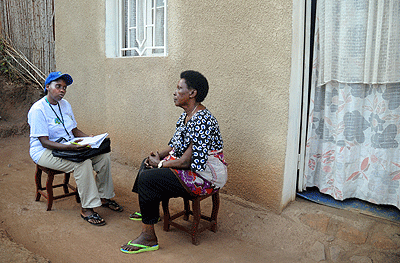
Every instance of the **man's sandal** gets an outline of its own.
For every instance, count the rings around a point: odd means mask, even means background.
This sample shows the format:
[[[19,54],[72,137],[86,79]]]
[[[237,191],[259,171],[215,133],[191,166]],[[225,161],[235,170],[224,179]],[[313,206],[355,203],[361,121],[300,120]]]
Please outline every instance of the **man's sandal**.
[[[134,212],[134,213],[129,215],[129,219],[136,221],[140,221],[142,220],[142,216],[140,212]],[[160,219],[159,217],[158,222],[161,221],[161,217]]]
[[[132,251],[126,250],[125,250],[122,248],[119,249],[124,253],[131,254],[142,253],[140,252],[154,251],[159,249],[159,245],[158,244],[153,246],[148,246],[139,244],[135,244],[131,242],[133,241],[131,240],[126,244],[130,246],[140,248],[137,250]]]
[[[94,212],[94,213],[90,215],[85,217],[85,216],[81,214],[81,216],[84,220],[93,225],[100,226],[102,226],[106,224],[105,220],[102,218],[100,216],[97,212]]]
[[[121,212],[123,211],[123,207],[118,204],[118,203],[113,200],[108,200],[100,206],[105,207],[117,212]]]

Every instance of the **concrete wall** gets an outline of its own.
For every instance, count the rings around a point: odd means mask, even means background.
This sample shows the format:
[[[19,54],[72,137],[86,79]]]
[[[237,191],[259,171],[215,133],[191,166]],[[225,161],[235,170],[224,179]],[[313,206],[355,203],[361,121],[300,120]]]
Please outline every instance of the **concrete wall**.
[[[112,140],[113,157],[120,162],[136,166],[150,151],[164,148],[174,132],[175,123],[183,110],[174,106],[172,98],[181,71],[192,69],[202,72],[209,80],[210,92],[204,103],[218,119],[225,145],[224,150],[229,167],[229,179],[224,192],[262,205],[278,212],[282,209],[282,194],[288,121],[292,34],[292,0],[275,1],[213,0],[194,1],[168,0],[168,57],[154,57],[106,58],[105,53],[105,1],[73,0],[68,1],[56,0],[56,58],[57,70],[70,73],[74,79],[74,84],[69,88],[66,98],[72,105],[80,128],[88,133],[109,133]],[[131,177],[127,175],[127,183],[131,183]]]

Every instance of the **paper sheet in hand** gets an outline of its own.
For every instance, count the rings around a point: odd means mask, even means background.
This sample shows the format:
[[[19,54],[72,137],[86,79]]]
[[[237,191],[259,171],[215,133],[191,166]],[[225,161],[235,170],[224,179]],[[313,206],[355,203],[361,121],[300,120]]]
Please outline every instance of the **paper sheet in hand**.
[[[65,143],[63,144],[68,144],[73,143],[77,140],[81,139],[83,140],[77,143],[80,145],[90,144],[91,148],[99,148],[99,147],[103,141],[108,135],[108,133],[104,133],[96,136],[90,137],[77,137],[72,140]]]

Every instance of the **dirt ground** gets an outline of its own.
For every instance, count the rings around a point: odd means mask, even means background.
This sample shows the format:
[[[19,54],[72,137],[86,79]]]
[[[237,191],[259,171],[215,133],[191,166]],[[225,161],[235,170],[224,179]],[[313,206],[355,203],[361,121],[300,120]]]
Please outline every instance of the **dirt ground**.
[[[136,168],[121,164],[116,159],[111,163],[116,195],[115,200],[125,207],[125,211],[117,213],[102,207],[96,210],[107,222],[106,226],[99,227],[93,226],[81,219],[79,214],[80,208],[73,197],[54,201],[52,211],[46,211],[46,201],[42,198],[39,202],[35,202],[35,189],[34,178],[35,166],[29,156],[29,138],[26,132],[26,114],[33,100],[39,98],[38,92],[27,88],[13,93],[10,85],[0,79],[0,152],[0,262],[129,262],[133,261],[158,262],[260,262],[400,262],[400,224],[351,211],[341,210],[320,205],[299,198],[294,201],[279,215],[269,211],[263,207],[226,194],[221,194],[221,205],[218,218],[218,233],[204,231],[200,236],[200,245],[193,246],[188,235],[172,227],[170,232],[163,232],[161,222],[155,228],[159,238],[160,249],[157,251],[131,255],[121,253],[118,247],[140,234],[141,222],[128,220],[128,214],[139,209],[136,195],[130,191],[137,172]],[[173,199],[171,203],[171,211],[178,211],[182,205],[180,199]],[[207,214],[211,209],[210,200],[206,200],[202,202],[202,210]]]

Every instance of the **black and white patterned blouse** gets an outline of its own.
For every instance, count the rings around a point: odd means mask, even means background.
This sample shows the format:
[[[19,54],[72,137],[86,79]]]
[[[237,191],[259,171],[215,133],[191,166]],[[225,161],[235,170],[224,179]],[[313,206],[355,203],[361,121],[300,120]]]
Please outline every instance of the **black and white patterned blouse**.
[[[208,109],[197,111],[194,115],[185,125],[186,112],[183,112],[177,122],[175,133],[168,144],[170,146],[174,149],[174,155],[178,158],[180,158],[186,150],[191,142],[193,142],[192,156],[191,161],[191,171],[204,171],[206,167],[206,163],[208,158],[208,151],[219,150],[223,150],[223,141],[220,132],[218,122]]]

